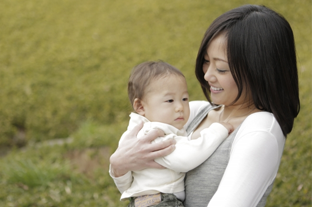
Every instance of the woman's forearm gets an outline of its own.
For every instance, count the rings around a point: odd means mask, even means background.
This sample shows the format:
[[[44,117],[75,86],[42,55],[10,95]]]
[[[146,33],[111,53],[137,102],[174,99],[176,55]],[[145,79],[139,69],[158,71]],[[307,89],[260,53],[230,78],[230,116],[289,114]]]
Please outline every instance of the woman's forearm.
[[[129,171],[130,167],[130,166],[126,165],[128,164],[128,162],[124,162],[126,161],[121,157],[118,155],[118,151],[115,152],[115,153],[111,155],[110,160],[110,164],[111,172],[114,177],[119,177],[124,175]]]
[[[159,130],[151,130],[148,134],[143,137],[137,138],[137,133],[142,127],[142,125],[139,125],[129,132],[124,133],[122,137],[118,147],[115,152],[111,155],[110,160],[112,174],[116,177],[120,177],[130,171],[141,170],[147,168],[164,168],[153,160],[155,159],[170,154],[174,149],[175,140],[173,139],[157,143],[152,143],[153,140],[160,136],[164,136],[163,132]]]

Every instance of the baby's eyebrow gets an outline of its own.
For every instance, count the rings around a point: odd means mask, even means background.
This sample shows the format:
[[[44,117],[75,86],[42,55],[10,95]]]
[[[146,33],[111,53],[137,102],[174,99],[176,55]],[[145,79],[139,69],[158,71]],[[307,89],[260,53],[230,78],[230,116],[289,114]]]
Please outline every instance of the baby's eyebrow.
[[[164,94],[165,96],[174,95],[176,94],[172,92],[168,92]]]

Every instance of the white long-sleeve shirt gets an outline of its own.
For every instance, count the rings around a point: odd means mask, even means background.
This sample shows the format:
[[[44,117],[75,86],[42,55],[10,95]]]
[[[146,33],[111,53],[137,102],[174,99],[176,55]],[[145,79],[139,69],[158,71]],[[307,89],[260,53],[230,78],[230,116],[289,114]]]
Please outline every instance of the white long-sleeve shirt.
[[[154,142],[159,142],[167,139],[174,138],[176,141],[176,148],[170,155],[154,160],[165,167],[167,169],[147,169],[139,171],[135,171],[129,172],[120,177],[114,177],[113,173],[110,168],[110,174],[119,190],[122,194],[121,199],[156,193],[160,192],[167,193],[183,193],[182,198],[184,195],[184,182],[185,172],[186,172],[198,166],[209,157],[228,135],[228,130],[223,125],[216,123],[213,124],[208,128],[201,131],[201,137],[197,139],[191,140],[186,137],[186,133],[184,129],[180,130],[170,125],[157,122],[150,122],[144,117],[131,112],[129,125],[127,130],[123,135],[120,140],[121,143],[125,135],[139,123],[143,121],[144,125],[138,134],[138,138],[142,137],[145,134],[152,129],[158,128],[164,131],[165,135],[164,137],[160,137],[154,140]]]
[[[243,122],[220,146],[203,164],[187,173],[186,186],[186,199],[184,203],[186,207],[200,206],[217,207],[247,207],[264,206],[266,198],[269,193],[278,170],[285,142],[285,138],[279,125],[273,114],[268,112],[257,112],[248,116]],[[207,108],[210,104],[205,101],[195,101],[190,103],[190,121],[200,112],[202,108]]]

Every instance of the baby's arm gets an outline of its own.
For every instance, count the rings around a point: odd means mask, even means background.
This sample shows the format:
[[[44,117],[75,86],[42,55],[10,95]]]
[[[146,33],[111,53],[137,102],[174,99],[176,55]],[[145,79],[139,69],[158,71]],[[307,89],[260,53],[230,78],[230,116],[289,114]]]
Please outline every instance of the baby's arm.
[[[164,157],[159,158],[155,159],[155,161],[165,167],[173,170],[179,172],[186,172],[196,167],[206,160],[217,148],[234,128],[229,124],[213,123],[210,127],[205,129],[200,132],[201,136],[198,139],[188,140],[187,137],[179,136],[175,136],[176,142],[176,149],[170,154]]]

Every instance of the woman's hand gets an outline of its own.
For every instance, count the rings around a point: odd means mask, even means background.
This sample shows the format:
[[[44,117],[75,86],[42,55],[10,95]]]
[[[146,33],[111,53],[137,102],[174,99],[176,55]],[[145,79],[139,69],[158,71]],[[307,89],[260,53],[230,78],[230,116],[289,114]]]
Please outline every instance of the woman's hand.
[[[175,148],[175,139],[167,140],[157,143],[150,143],[158,137],[164,136],[164,133],[160,130],[152,130],[146,135],[139,139],[137,139],[137,135],[140,130],[143,126],[143,122],[137,126],[128,134],[124,138],[122,142],[118,147],[116,151],[112,154],[110,158],[111,168],[115,177],[119,177],[125,174],[129,171],[141,170],[147,168],[165,168],[160,165],[153,160],[157,158],[165,156],[171,153]]]

